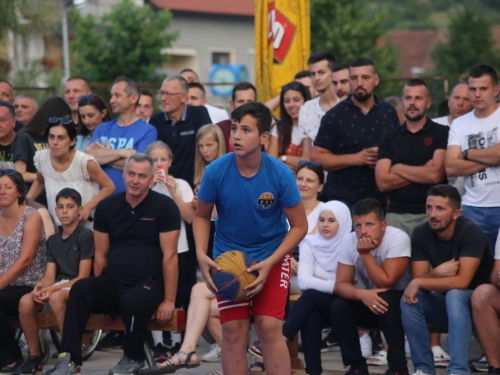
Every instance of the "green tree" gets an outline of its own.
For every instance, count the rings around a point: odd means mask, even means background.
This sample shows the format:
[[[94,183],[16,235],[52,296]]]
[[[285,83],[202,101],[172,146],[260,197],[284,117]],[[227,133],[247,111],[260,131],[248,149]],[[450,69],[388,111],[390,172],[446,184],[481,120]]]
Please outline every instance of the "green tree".
[[[324,50],[332,52],[337,61],[349,61],[356,57],[363,56],[369,57],[375,62],[380,78],[397,77],[401,74],[399,54],[391,44],[379,42],[384,35],[383,25],[387,16],[381,12],[369,16],[365,11],[365,6],[358,0],[311,0],[311,51]],[[377,90],[377,95],[382,98],[390,94],[400,94],[400,84],[388,83],[382,83]]]
[[[458,11],[452,17],[448,29],[448,41],[445,43],[442,42],[437,44],[432,52],[432,57],[436,65],[436,73],[446,75],[450,77],[452,83],[457,82],[461,74],[467,74],[471,67],[478,64],[489,64],[498,69],[500,65],[498,61],[500,57],[500,50],[494,48],[495,42],[492,33],[492,24],[483,16],[468,7],[464,7]]]
[[[155,72],[156,68],[163,62],[168,61],[168,56],[161,53],[161,50],[170,47],[172,42],[177,38],[177,33],[166,31],[172,18],[168,10],[155,11],[149,6],[139,7],[127,0],[113,7],[110,13],[103,16],[102,21],[98,25],[93,16],[81,17],[77,11],[71,12],[70,18],[75,24],[76,40],[71,43],[70,48],[73,63],[72,74],[85,76],[89,81],[107,83],[111,81],[118,76],[124,75],[140,82],[156,82],[159,78]]]

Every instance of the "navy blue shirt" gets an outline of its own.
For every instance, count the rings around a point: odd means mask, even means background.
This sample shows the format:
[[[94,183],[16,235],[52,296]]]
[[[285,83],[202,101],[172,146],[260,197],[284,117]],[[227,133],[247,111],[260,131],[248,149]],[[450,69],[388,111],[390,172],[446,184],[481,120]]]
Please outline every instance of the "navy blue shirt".
[[[424,166],[428,161],[433,159],[434,152],[439,149],[446,150],[447,146],[449,127],[438,124],[427,118],[426,123],[421,129],[414,133],[407,129],[406,123],[399,127],[394,129],[383,136],[379,145],[378,159],[390,159],[392,165],[401,164],[412,166]],[[427,195],[427,190],[430,185],[411,183],[408,186],[388,192],[389,202],[388,212],[402,214],[406,213],[415,214],[424,214]],[[439,183],[447,183],[446,177]]]
[[[314,145],[328,150],[336,155],[355,154],[366,148],[378,146],[382,135],[396,127],[400,127],[397,112],[390,104],[378,100],[375,96],[375,103],[368,113],[364,114],[360,108],[354,105],[352,95],[328,111],[323,117]],[[374,169],[367,166],[356,166],[328,172],[327,181],[324,188],[325,197],[329,200],[341,200],[352,206],[361,199],[370,198],[378,199],[385,207],[386,196],[376,187]]]
[[[194,175],[194,169],[196,146],[196,132],[204,125],[212,123],[207,110],[204,106],[195,106],[193,107],[186,105],[185,110],[180,120],[174,123],[171,119],[169,119],[167,114],[163,112],[153,115],[150,119],[149,123],[157,129],[158,135],[158,139],[164,142],[172,149],[173,155],[173,161],[168,173],[174,177],[182,179],[193,185]]]

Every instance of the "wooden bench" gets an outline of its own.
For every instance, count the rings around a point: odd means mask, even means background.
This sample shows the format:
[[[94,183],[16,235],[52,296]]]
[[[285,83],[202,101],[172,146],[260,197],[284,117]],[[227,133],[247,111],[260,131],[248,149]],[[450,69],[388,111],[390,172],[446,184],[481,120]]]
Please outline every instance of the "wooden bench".
[[[154,321],[150,321],[148,324],[148,331],[178,331],[185,329],[186,320],[185,311],[181,309],[175,309],[171,320],[165,325],[161,325]],[[88,330],[115,330],[122,331],[126,329],[121,318],[117,317],[112,324],[103,324],[96,313],[89,317],[86,328]],[[147,343],[144,343],[144,351],[148,365],[151,368],[145,370],[141,370],[140,373],[143,374],[153,375],[171,373],[175,372],[175,368],[171,369],[166,367],[158,368],[152,356]],[[35,314],[37,324],[40,329],[58,329],[57,322],[53,313],[42,313],[44,312]],[[21,328],[21,327],[18,317],[9,317],[9,321],[12,327],[17,328]]]

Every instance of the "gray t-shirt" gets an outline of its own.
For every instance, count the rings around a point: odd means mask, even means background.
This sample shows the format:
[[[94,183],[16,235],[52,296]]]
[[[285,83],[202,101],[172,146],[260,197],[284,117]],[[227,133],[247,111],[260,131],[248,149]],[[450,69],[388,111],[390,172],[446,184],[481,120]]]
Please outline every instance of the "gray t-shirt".
[[[62,239],[62,231],[54,234],[47,241],[47,262],[56,263],[57,267],[56,281],[67,279],[72,279],[77,277],[79,273],[79,265],[81,260],[90,259],[94,256],[94,247],[93,232],[80,224],[72,234],[66,239]]]

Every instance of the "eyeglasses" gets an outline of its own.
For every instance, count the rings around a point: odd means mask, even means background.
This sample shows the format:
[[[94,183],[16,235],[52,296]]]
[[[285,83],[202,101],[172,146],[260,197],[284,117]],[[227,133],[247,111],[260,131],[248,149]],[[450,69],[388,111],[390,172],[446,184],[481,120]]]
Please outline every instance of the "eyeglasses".
[[[95,94],[88,94],[90,95],[80,96],[78,99],[78,104],[81,105],[87,104],[93,100],[96,96]]]
[[[174,92],[172,93],[164,91],[158,91],[157,94],[159,98],[161,98],[165,96],[171,97],[175,95],[184,94],[183,92]]]
[[[323,167],[322,164],[323,163],[312,161],[304,160],[300,160],[298,164],[298,165],[302,167],[306,166],[310,166],[316,168]]]
[[[50,117],[49,119],[49,123],[54,124],[62,123],[62,124],[66,125],[72,123],[72,119],[67,118],[55,117]]]
[[[16,170],[12,169],[0,169],[0,176],[6,175],[8,176],[12,176],[16,174]]]

